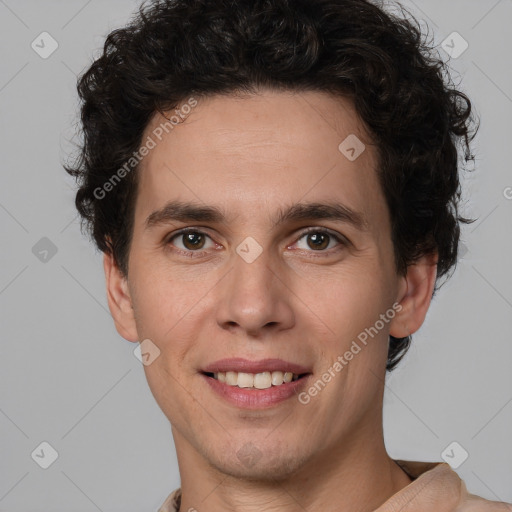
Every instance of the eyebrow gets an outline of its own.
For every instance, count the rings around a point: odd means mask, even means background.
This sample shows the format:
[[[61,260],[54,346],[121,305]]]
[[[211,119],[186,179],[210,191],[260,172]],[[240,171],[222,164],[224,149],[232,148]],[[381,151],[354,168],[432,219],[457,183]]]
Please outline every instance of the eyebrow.
[[[364,215],[340,203],[326,202],[314,202],[310,203],[298,203],[284,209],[280,209],[272,223],[272,228],[287,222],[310,220],[324,220],[339,221],[350,224],[357,229],[364,231],[369,229],[368,223]],[[227,216],[219,207],[202,205],[196,203],[175,201],[169,201],[160,209],[153,211],[147,218],[145,222],[145,230],[177,221],[186,222],[194,221],[199,222],[226,223]]]

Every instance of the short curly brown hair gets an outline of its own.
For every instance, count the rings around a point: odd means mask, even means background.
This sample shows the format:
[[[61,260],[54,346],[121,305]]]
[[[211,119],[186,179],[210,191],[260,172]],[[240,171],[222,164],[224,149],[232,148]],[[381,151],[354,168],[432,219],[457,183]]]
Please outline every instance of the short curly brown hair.
[[[154,113],[173,109],[192,95],[196,98],[238,92],[251,93],[262,87],[292,91],[323,91],[350,98],[373,138],[379,157],[378,175],[390,214],[397,272],[401,274],[422,255],[438,252],[438,279],[455,266],[461,222],[470,222],[459,215],[460,192],[459,163],[472,159],[470,143],[477,130],[469,99],[454,87],[447,67],[432,44],[425,41],[418,22],[402,6],[398,16],[367,0],[156,0],[141,6],[138,13],[126,27],[112,31],[106,39],[102,53],[78,80],[83,140],[76,161],[64,168],[79,181],[76,205],[86,229],[100,250],[112,255],[122,274],[127,277],[137,186],[137,167],[123,179],[101,200],[96,193],[139,148],[143,132]],[[390,336],[387,370],[391,372],[409,348],[411,337],[395,338]]]

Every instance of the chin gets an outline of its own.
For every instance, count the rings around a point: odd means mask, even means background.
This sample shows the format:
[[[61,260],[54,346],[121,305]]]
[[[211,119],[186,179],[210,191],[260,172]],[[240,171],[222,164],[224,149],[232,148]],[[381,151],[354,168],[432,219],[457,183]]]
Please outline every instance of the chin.
[[[210,457],[209,463],[219,471],[230,476],[250,481],[266,482],[267,483],[283,481],[288,479],[304,466],[309,458],[304,454],[299,453],[297,449],[288,448],[289,452],[284,454],[281,450],[278,454],[274,447],[266,447],[266,449],[261,449],[257,448],[256,444],[249,441],[242,444],[237,450],[233,450],[233,445],[230,446],[228,450],[224,450],[222,454],[216,454],[215,461]]]

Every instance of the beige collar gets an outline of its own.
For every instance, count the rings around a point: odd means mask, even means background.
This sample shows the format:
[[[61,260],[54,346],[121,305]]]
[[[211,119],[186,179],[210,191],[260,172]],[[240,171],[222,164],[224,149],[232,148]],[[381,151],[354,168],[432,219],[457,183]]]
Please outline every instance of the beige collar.
[[[482,512],[512,511],[512,505],[485,500],[477,496],[468,493],[465,484],[447,463],[435,462],[423,462],[394,460],[413,480],[410,484],[391,497],[374,512],[467,512],[475,510]],[[181,501],[181,489],[178,488],[170,494],[157,512],[179,512]]]

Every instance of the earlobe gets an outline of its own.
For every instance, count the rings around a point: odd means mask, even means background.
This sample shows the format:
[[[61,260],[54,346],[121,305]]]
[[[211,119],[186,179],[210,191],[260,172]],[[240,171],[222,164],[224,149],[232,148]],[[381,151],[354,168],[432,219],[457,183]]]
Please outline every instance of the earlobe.
[[[397,298],[397,302],[401,305],[401,309],[393,319],[390,326],[390,335],[398,338],[402,338],[410,335],[417,331],[423,323],[430,305],[434,290],[437,273],[437,254],[423,255],[418,261],[408,267],[406,275],[402,277]]]
[[[113,255],[104,253],[103,263],[105,275],[108,305],[114,321],[116,329],[121,336],[125,339],[132,342],[137,342],[138,338],[132,301],[126,278],[122,276],[114,260]]]

